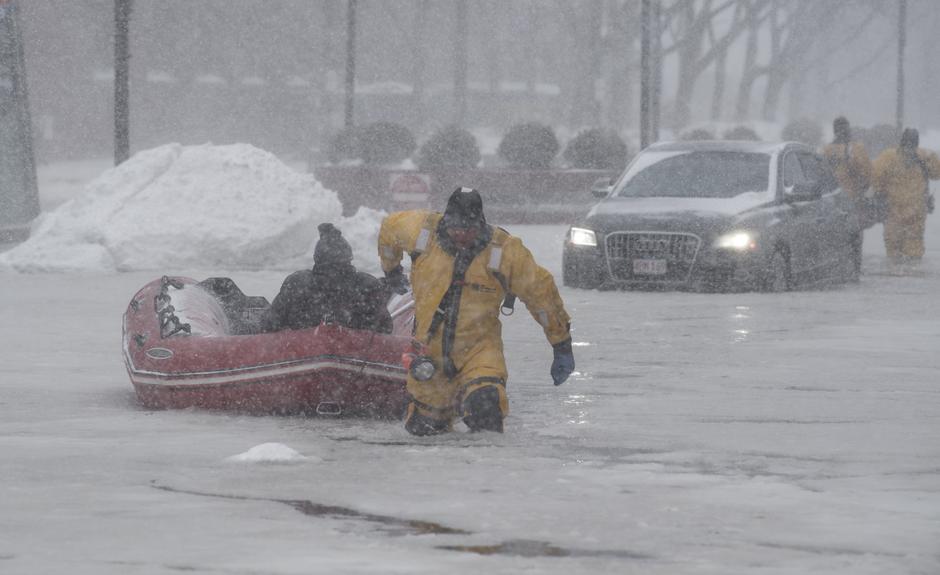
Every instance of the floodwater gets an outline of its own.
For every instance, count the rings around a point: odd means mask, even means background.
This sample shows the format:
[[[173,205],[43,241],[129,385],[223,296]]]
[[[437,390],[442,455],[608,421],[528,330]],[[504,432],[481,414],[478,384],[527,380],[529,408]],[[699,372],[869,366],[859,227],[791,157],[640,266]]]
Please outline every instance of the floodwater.
[[[0,572],[7,573],[366,573],[846,573],[934,573],[940,571],[940,270],[940,241],[929,236],[928,259],[917,275],[887,276],[877,227],[866,236],[865,274],[858,285],[781,294],[706,294],[561,290],[573,320],[577,373],[564,386],[554,387],[548,374],[552,350],[524,310],[504,322],[511,411],[504,435],[456,433],[436,438],[411,438],[397,422],[321,417],[259,417],[195,411],[146,411],[137,405],[121,359],[121,314],[137,288],[162,273],[51,275],[0,274],[0,455]],[[562,226],[511,227],[559,277]],[[226,459],[265,442],[282,443],[310,457],[293,463],[235,462]],[[278,272],[229,273],[247,293],[272,297],[284,275]],[[221,274],[218,270],[163,270],[199,278]]]

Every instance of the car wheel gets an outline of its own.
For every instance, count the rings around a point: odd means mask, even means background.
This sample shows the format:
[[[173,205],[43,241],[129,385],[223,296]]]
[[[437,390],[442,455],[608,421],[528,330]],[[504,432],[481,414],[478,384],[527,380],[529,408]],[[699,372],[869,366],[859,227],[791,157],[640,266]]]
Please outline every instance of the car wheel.
[[[777,293],[788,291],[792,288],[790,264],[788,258],[783,250],[778,249],[773,254],[770,260],[762,291]]]
[[[563,266],[562,275],[563,285],[569,287],[585,289],[594,289],[600,286],[601,282],[595,270],[591,269],[584,265],[576,265],[567,263]]]
[[[564,265],[562,272],[562,282],[564,286],[569,287],[575,288],[579,288],[580,286],[577,281],[574,271],[569,265]]]

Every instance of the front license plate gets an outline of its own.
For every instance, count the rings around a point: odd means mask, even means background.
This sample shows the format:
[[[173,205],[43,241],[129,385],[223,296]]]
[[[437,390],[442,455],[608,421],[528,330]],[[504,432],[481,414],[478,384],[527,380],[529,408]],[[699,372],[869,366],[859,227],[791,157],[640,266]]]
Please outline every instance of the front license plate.
[[[637,259],[633,261],[633,273],[640,275],[662,275],[667,273],[667,261],[662,259]]]

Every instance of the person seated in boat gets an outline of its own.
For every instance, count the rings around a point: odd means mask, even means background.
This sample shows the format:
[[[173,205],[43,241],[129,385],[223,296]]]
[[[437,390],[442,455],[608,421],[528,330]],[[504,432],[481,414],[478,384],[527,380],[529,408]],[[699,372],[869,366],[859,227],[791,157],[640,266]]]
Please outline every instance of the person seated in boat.
[[[314,251],[314,264],[312,269],[294,272],[286,278],[278,294],[261,319],[261,331],[265,333],[288,329],[296,330],[315,327],[323,323],[333,323],[353,329],[370,330],[389,334],[392,329],[392,320],[387,308],[388,292],[380,280],[369,274],[357,271],[352,263],[353,255],[351,246],[342,236],[342,232],[330,223],[323,223],[318,226],[320,237]]]

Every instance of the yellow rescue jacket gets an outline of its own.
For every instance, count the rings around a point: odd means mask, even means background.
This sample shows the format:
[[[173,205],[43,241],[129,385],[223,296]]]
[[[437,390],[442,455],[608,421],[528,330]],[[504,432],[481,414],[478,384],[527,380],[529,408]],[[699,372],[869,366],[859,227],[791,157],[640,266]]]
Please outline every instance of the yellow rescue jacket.
[[[507,292],[514,294],[524,303],[533,317],[542,327],[548,341],[553,345],[569,338],[569,319],[551,273],[537,264],[530,252],[521,241],[504,230],[490,226],[491,240],[470,263],[461,286],[454,331],[455,350],[458,354],[482,340],[491,340],[501,348],[501,328],[499,310]],[[411,282],[415,303],[415,337],[425,343],[440,334],[440,330],[431,330],[436,310],[452,284],[455,258],[440,245],[437,230],[442,214],[433,212],[417,210],[392,213],[383,220],[378,239],[379,254],[384,272],[389,272],[399,266],[405,252],[412,256]]]
[[[869,187],[872,173],[872,163],[862,143],[857,142],[849,143],[831,143],[823,148],[822,155],[833,169],[834,174],[840,186],[851,198],[858,200],[862,198]]]
[[[889,208],[888,219],[905,219],[913,217],[923,217],[927,214],[926,200],[928,179],[940,179],[940,159],[935,153],[920,149],[916,151],[919,161],[908,165],[897,148],[890,148],[881,153],[873,163],[873,185],[876,192],[886,196]]]

